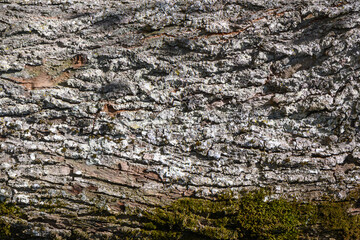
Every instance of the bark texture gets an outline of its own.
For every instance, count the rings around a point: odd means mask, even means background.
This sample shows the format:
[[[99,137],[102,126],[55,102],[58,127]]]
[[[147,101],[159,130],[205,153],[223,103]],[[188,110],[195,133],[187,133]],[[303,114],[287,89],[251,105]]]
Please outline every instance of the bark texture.
[[[168,203],[182,196],[209,197],[225,189],[238,190],[271,187],[275,196],[304,199],[319,199],[325,194],[341,199],[360,183],[360,26],[360,2],[356,0],[341,1],[277,0],[138,1],[92,0],[1,0],[0,5],[0,196],[18,204],[26,211],[28,226],[22,230],[28,237],[49,238],[50,234],[67,237],[74,228],[111,235],[122,228],[133,228],[137,226],[130,213],[133,207],[145,207]],[[122,214],[125,224],[101,221],[93,214],[99,209]]]

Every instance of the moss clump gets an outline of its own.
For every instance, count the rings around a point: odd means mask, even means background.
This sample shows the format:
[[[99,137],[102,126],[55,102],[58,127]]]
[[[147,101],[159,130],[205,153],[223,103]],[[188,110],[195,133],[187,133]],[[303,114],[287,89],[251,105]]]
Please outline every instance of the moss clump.
[[[12,231],[12,227],[11,224],[4,219],[4,217],[13,218],[17,218],[21,216],[22,215],[20,209],[16,206],[13,204],[4,202],[0,202],[0,238],[2,239],[10,236]]]
[[[39,206],[39,210],[43,212],[52,213],[54,213],[60,209],[66,207],[66,204],[59,199],[53,200],[51,200],[49,199]]]
[[[158,208],[145,212],[142,225],[144,230],[141,232],[144,239],[292,239],[305,238],[310,235],[322,235],[328,233],[334,234],[341,239],[360,239],[360,215],[352,216],[347,213],[347,210],[352,203],[351,201],[341,202],[328,201],[319,204],[311,203],[302,203],[295,201],[288,201],[284,199],[276,199],[269,201],[265,201],[269,196],[268,192],[261,190],[244,194],[240,197],[236,198],[230,193],[219,196],[216,200],[210,200],[187,198],[181,199],[164,208]]]
[[[71,236],[67,239],[72,240],[87,240],[91,239],[89,235],[85,232],[79,229],[75,229],[71,231]]]
[[[246,194],[237,200],[230,194],[221,195],[216,201],[186,198],[177,201],[170,206],[164,209],[157,208],[152,212],[148,212],[145,214],[147,221],[144,225],[145,231],[143,232],[149,236],[161,239],[267,239],[291,239],[296,238],[300,231],[298,227],[303,220],[303,212],[311,210],[308,205],[302,205],[298,203],[290,203],[282,199],[265,202],[264,200],[267,195],[264,190]]]
[[[333,237],[336,237],[336,239],[360,239],[360,215],[352,215],[348,213],[348,209],[351,209],[351,203],[347,201],[339,202],[330,201],[325,203],[318,205],[317,214],[314,218],[318,224],[318,228],[323,230],[323,232],[331,232]]]

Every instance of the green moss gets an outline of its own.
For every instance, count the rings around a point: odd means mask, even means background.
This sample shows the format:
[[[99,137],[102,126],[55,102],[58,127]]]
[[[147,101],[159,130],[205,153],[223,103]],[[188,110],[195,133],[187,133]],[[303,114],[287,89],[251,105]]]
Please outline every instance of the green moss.
[[[236,239],[241,238],[264,239],[282,239],[289,238],[296,235],[298,231],[296,227],[300,220],[297,213],[293,207],[289,209],[288,205],[285,201],[279,200],[268,202],[264,202],[265,192],[257,192],[248,194],[237,200],[230,195],[226,195],[220,196],[218,200],[214,201],[186,198],[177,201],[169,207],[164,209],[157,209],[153,212],[147,212],[146,217],[149,221],[145,226],[145,233],[152,234],[151,230],[159,230],[154,233],[159,237],[161,236],[160,231],[167,238],[181,239],[185,236],[193,237],[200,236],[211,239]]]
[[[347,210],[352,208],[351,203],[347,201],[341,202],[337,202],[331,201],[325,203],[318,206],[318,211],[316,217],[318,221],[319,227],[325,231],[332,232],[334,237],[336,235],[340,239],[360,239],[360,215],[350,215]]]
[[[169,206],[162,208],[157,208],[145,212],[142,225],[143,229],[141,233],[145,239],[281,239],[294,239],[303,238],[310,232],[316,232],[321,235],[326,232],[334,234],[341,239],[360,239],[360,215],[352,216],[347,213],[347,209],[354,203],[350,201],[342,202],[328,201],[321,203],[302,203],[295,201],[288,201],[284,199],[267,200],[270,194],[265,191],[261,190],[244,194],[236,197],[231,193],[224,194],[220,196],[215,200],[209,200],[189,198],[179,199]]]
[[[4,202],[1,202],[0,205],[0,237],[1,239],[10,236],[12,231],[12,227],[10,223],[6,221],[3,217],[6,217],[14,219],[19,217],[23,215],[22,214],[19,208],[13,204]]]
[[[90,207],[89,211],[89,215],[96,216],[113,216],[108,210],[106,207],[106,205],[101,205],[103,206],[94,206]]]
[[[72,230],[71,235],[68,239],[71,240],[86,240],[91,239],[87,233],[79,229],[74,229],[76,230]]]
[[[112,239],[189,239],[193,240],[200,239],[294,239],[316,239],[320,236],[330,236],[336,239],[360,239],[360,215],[352,215],[348,213],[350,208],[360,208],[360,188],[348,195],[348,198],[342,201],[335,201],[329,198],[320,202],[312,203],[306,203],[281,199],[270,199],[271,193],[263,190],[239,194],[235,194],[231,192],[226,192],[213,199],[184,198],[174,201],[171,205],[144,210],[137,209],[130,213],[123,214],[110,212],[100,200],[87,214],[94,218],[85,223],[76,216],[74,218],[74,228],[69,239],[95,239],[88,227],[94,221],[105,226],[111,225],[119,227]],[[14,205],[6,203],[0,203],[0,239],[6,239],[17,235],[13,227],[20,222],[21,210]],[[49,201],[42,205],[45,211],[50,212],[67,205],[60,201]],[[5,222],[9,220],[19,219],[16,224]]]
[[[52,213],[54,213],[58,211],[59,209],[67,207],[66,206],[66,204],[59,199],[54,200],[50,199],[46,201],[44,201],[44,203],[39,206],[39,210],[43,212]]]

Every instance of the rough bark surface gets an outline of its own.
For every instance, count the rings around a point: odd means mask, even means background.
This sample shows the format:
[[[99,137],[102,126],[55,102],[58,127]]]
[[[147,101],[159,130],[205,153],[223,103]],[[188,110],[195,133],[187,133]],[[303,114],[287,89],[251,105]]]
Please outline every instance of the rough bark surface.
[[[319,199],[325,194],[342,199],[360,183],[360,136],[359,127],[360,97],[360,2],[356,0],[341,1],[233,0],[182,1],[44,0],[2,0],[0,4],[0,167],[1,197],[17,203],[26,210],[28,227],[23,231],[30,237],[49,237],[51,233],[67,237],[73,228],[111,235],[120,229],[138,227],[131,218],[128,209],[164,204],[183,196],[209,197],[225,189],[237,190],[271,187],[275,196],[304,199]],[[127,225],[101,221],[93,215],[94,209],[101,209],[122,214]],[[43,211],[44,207],[55,207],[55,211]]]

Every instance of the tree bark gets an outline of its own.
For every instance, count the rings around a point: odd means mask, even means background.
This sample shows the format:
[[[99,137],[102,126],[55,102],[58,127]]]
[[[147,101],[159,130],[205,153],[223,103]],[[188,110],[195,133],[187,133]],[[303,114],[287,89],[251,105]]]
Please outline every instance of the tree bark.
[[[26,213],[21,230],[24,238],[45,239],[55,236],[66,238],[75,232],[112,236],[120,231],[139,227],[134,209],[168,204],[175,199],[188,196],[206,198],[228,189],[236,191],[271,187],[274,197],[284,196],[290,199],[318,200],[327,195],[341,200],[360,183],[359,113],[360,37],[360,2],[356,0],[341,1],[309,0],[284,1],[250,0],[169,1],[61,0],[3,0],[0,4],[0,162],[1,199],[18,204]],[[122,215],[123,222],[98,219],[101,210]]]

